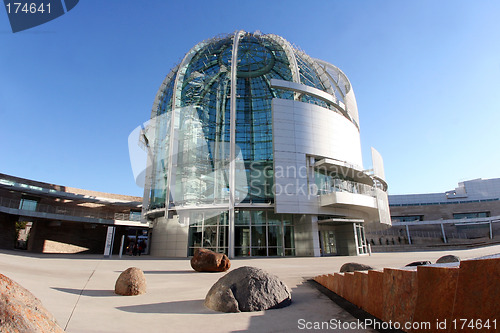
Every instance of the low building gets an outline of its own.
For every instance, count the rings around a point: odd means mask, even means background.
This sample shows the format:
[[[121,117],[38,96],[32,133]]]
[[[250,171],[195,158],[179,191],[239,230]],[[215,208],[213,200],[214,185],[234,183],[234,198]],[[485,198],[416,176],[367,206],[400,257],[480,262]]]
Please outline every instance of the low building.
[[[148,225],[141,222],[142,198],[130,196],[91,191],[51,184],[0,174],[0,248],[8,249],[19,248],[33,252],[54,253],[104,253],[107,238],[111,236],[113,253],[118,253],[121,243],[122,235],[124,240],[124,249],[128,246],[132,249],[134,244],[142,245],[143,250],[147,252],[150,235]]]
[[[471,240],[484,240],[500,238],[500,178],[494,179],[478,179],[460,182],[456,188],[447,192],[439,193],[396,195],[389,195],[389,201],[392,224],[392,228],[382,231],[369,230],[368,239],[375,245],[393,245],[405,243],[409,244],[455,243],[471,242]]]

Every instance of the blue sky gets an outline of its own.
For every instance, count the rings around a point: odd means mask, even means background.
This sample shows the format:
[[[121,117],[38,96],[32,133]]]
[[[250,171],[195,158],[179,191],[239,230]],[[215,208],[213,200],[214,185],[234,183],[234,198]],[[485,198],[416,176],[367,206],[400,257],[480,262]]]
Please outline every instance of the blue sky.
[[[500,140],[500,1],[333,1],[176,1],[82,0],[72,11],[46,24],[15,34],[11,33],[5,9],[0,8],[0,173],[80,188],[141,196],[143,191],[135,184],[129,161],[127,139],[133,129],[148,119],[157,89],[170,70],[192,46],[205,39],[239,29],[278,34],[298,46],[311,56],[331,62],[343,70],[350,79],[357,97],[365,168],[371,167],[370,147],[374,146],[383,156],[390,194],[441,192],[452,189],[461,180],[500,177],[500,155],[496,146]]]

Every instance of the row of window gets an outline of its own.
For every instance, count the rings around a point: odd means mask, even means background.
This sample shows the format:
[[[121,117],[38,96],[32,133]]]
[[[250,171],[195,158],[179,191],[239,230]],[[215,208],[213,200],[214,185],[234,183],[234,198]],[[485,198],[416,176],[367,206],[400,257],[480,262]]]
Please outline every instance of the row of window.
[[[470,200],[462,201],[455,201],[443,202],[423,203],[414,203],[394,204],[389,204],[390,207],[394,207],[413,206],[417,206],[438,205],[456,204],[473,203],[499,201],[500,199],[500,198],[493,198],[491,199]]]
[[[458,219],[477,218],[481,218],[490,217],[490,213],[489,211],[487,212],[480,212],[458,213],[453,213],[453,219]],[[424,215],[409,215],[405,216],[391,216],[391,221],[394,222],[408,222],[423,221],[424,219]]]

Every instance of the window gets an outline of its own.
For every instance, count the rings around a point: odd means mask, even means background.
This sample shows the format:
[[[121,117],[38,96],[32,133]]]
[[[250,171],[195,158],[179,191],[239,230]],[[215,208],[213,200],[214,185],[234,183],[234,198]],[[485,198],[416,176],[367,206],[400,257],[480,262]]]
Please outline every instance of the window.
[[[454,219],[458,219],[475,218],[481,218],[488,217],[490,216],[490,212],[474,212],[470,213],[454,213],[453,216]]]
[[[408,216],[392,216],[391,219],[392,222],[410,222],[419,221],[423,221],[423,215],[412,215]]]
[[[140,221],[141,219],[141,211],[130,211],[130,215],[129,217],[130,221]]]
[[[20,202],[19,209],[32,211],[36,211],[38,202],[36,199],[28,198],[22,198]]]
[[[195,250],[198,248],[205,248],[214,251],[214,252],[227,253],[228,239],[228,211],[208,211],[202,212],[190,212],[188,220],[189,222],[189,255],[194,255]]]

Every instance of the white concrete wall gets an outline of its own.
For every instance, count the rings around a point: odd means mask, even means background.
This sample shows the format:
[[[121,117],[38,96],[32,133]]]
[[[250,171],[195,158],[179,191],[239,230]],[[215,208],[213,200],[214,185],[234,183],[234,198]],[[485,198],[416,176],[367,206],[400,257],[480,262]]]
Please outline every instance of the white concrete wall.
[[[318,227],[317,222],[317,218],[309,215],[302,215],[299,221],[295,221],[294,227],[295,247],[296,256],[320,256],[320,248]]]
[[[156,219],[154,224],[151,242],[151,255],[163,257],[180,257],[184,258],[187,257],[188,249],[188,226],[183,226],[179,224],[178,216],[175,216],[171,219],[166,219],[162,217]]]
[[[272,103],[273,123],[273,144],[276,194],[275,201],[277,213],[321,214],[332,214],[336,213],[345,214],[350,213],[348,209],[343,209],[342,212],[330,209],[320,208],[318,197],[309,195],[307,179],[307,169],[306,155],[335,159],[357,166],[362,169],[361,149],[359,132],[355,125],[342,115],[328,109],[315,105],[291,100],[279,99],[273,99]]]
[[[334,227],[337,244],[337,255],[346,255],[353,256],[357,255],[355,238],[354,233],[354,228],[353,224],[347,224]]]

